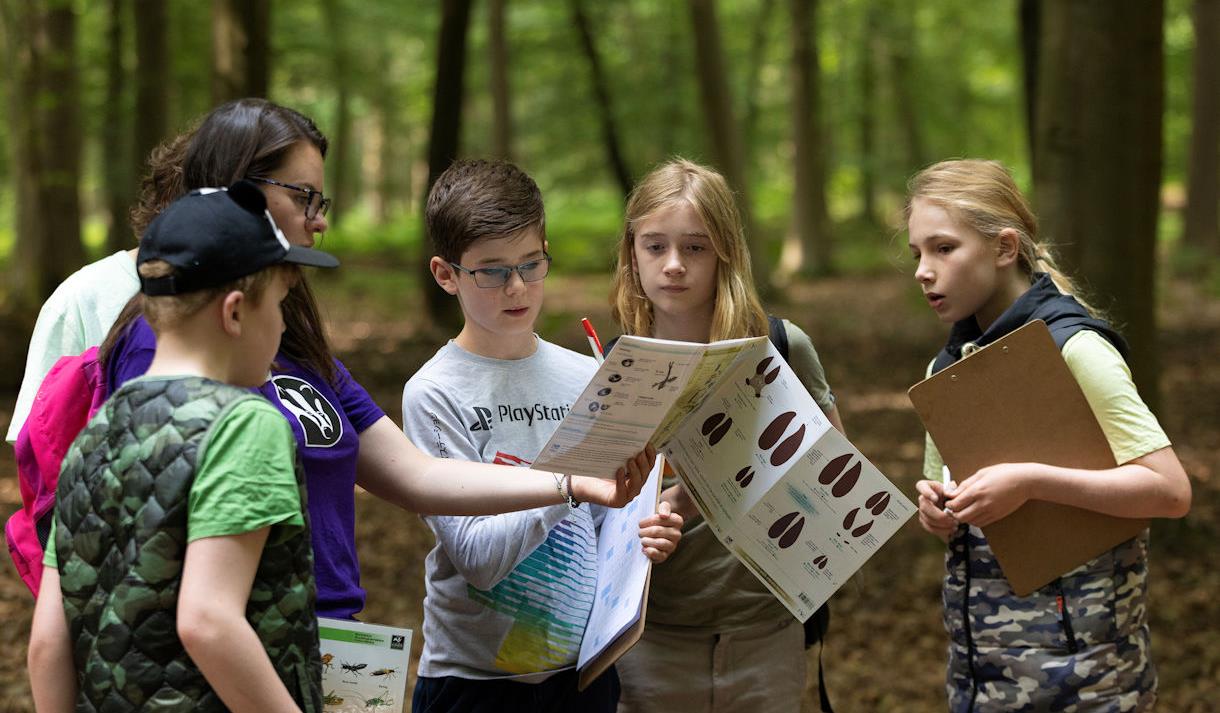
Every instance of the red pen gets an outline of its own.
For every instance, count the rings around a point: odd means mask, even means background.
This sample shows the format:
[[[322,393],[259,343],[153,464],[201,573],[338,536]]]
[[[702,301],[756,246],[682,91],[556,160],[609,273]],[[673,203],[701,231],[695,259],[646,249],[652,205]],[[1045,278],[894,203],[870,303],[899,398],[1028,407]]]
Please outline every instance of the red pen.
[[[583,328],[586,333],[593,355],[599,364],[604,361],[604,357],[600,341],[591,323],[588,318],[582,318],[581,323]]]

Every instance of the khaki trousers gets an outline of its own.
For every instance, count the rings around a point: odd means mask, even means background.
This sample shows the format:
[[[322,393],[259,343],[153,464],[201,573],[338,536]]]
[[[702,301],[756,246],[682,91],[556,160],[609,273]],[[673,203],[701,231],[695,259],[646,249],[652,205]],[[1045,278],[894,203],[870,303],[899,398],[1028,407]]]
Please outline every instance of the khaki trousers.
[[[799,713],[805,685],[806,667],[803,626],[793,618],[783,621],[712,634],[690,632],[682,628],[648,624],[641,640],[616,664],[622,691],[617,713]]]

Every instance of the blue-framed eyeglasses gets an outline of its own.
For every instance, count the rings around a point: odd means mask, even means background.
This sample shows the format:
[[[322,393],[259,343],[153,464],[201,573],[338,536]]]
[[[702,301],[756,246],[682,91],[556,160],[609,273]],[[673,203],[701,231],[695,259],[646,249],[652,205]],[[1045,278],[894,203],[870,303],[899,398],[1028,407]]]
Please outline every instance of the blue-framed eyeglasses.
[[[548,253],[544,252],[542,258],[530,261],[514,266],[499,266],[470,269],[453,262],[448,263],[452,268],[470,275],[479,288],[496,288],[504,286],[511,279],[511,275],[516,272],[524,282],[533,282],[542,280],[547,276],[552,259]]]

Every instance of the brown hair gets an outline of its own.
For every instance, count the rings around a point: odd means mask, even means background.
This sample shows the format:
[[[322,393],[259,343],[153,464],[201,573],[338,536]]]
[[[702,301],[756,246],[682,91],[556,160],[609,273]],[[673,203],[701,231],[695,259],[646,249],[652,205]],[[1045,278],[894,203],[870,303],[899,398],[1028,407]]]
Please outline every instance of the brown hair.
[[[682,201],[692,206],[705,226],[718,259],[715,300],[710,336],[711,341],[768,334],[768,322],[755,288],[741,218],[733,194],[723,177],[713,170],[679,157],[663,163],[646,176],[633,190],[627,202],[624,226],[618,246],[618,262],[611,293],[612,314],[626,333],[652,337],[654,319],[651,303],[644,292],[635,266],[634,253],[635,229],[640,222]]]
[[[1019,235],[1018,268],[1032,283],[1035,273],[1047,272],[1061,292],[1071,295],[1096,317],[1104,316],[1085,300],[1071,278],[1059,269],[1051,247],[1039,239],[1037,219],[1028,202],[1003,164],[996,161],[973,159],[958,159],[939,162],[920,171],[908,182],[908,196],[903,218],[909,221],[915,199],[920,198],[934,203],[988,239],[997,239],[1000,232],[1009,227]]]
[[[545,240],[545,215],[541,193],[533,179],[514,164],[504,161],[462,160],[454,163],[441,174],[429,192],[425,213],[425,225],[436,254],[447,262],[459,262],[463,253],[476,241],[487,238],[506,238],[536,227]]]
[[[244,276],[225,284],[176,295],[170,295],[151,297],[146,295],[142,301],[142,312],[150,327],[158,334],[168,326],[197,314],[216,298],[232,291],[242,291],[254,305],[260,304],[268,287],[276,275],[283,273],[290,285],[299,280],[300,270],[293,264],[275,264],[251,274]],[[138,271],[142,278],[155,278],[172,274],[176,268],[163,260],[150,260],[139,266]]]
[[[154,149],[149,158],[149,171],[143,180],[141,194],[132,212],[132,225],[138,237],[168,204],[195,188],[228,186],[243,177],[267,175],[281,167],[293,147],[303,141],[311,143],[325,159],[328,141],[311,119],[296,111],[259,98],[244,98],[217,106],[191,128]],[[337,372],[316,301],[307,281],[303,277],[296,281],[284,303],[285,332],[279,350],[285,357],[334,384]],[[139,312],[134,309],[122,312],[119,318],[133,319]],[[122,321],[112,333],[121,332],[126,323]]]

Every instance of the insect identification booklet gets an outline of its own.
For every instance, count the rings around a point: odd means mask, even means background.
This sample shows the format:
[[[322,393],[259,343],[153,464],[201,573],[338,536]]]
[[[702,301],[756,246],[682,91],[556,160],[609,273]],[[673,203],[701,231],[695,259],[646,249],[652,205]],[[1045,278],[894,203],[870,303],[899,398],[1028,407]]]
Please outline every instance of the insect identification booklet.
[[[402,709],[406,688],[412,633],[409,629],[320,617],[318,621],[320,646],[323,667],[322,684],[324,708],[328,711],[398,711]]]
[[[807,620],[915,511],[915,506],[834,427],[766,336],[701,344],[625,336],[621,337],[532,466],[537,469],[601,477],[613,477],[612,469],[650,442],[666,456],[717,537],[799,620]]]

